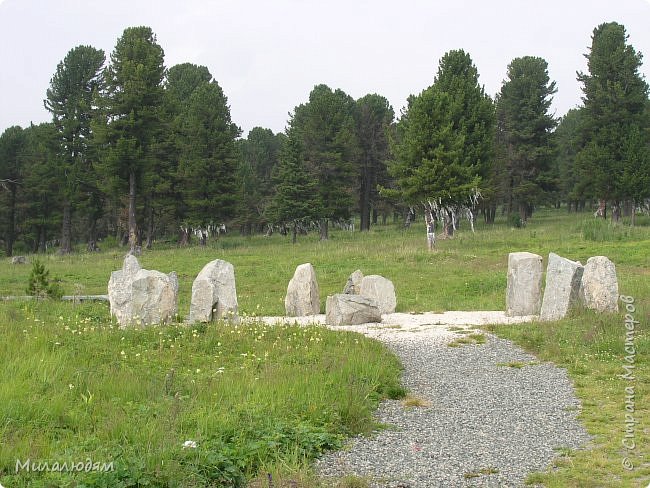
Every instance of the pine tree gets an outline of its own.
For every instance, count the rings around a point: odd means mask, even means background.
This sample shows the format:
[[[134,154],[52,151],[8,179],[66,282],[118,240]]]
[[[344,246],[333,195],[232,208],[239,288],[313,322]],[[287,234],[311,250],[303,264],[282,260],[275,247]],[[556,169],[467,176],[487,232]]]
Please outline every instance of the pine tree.
[[[508,214],[517,206],[521,221],[525,222],[532,214],[534,206],[544,201],[545,193],[550,189],[548,184],[553,152],[551,141],[551,134],[557,122],[549,112],[552,101],[552,95],[556,92],[555,83],[550,81],[547,62],[542,58],[527,56],[514,59],[508,67],[507,77],[497,98],[498,137],[503,146],[505,189]]]
[[[60,252],[66,254],[71,252],[72,236],[72,213],[74,204],[80,201],[90,188],[97,190],[93,182],[96,177],[90,160],[91,124],[95,109],[93,102],[102,83],[101,70],[105,60],[104,52],[89,46],[79,46],[69,51],[64,60],[60,62],[47,90],[47,99],[43,101],[46,108],[52,115],[54,124],[58,134],[59,153],[58,168],[63,199],[63,215]]]
[[[122,195],[127,188],[128,202],[128,221],[129,243],[132,250],[140,241],[136,216],[136,197],[142,188],[145,177],[152,167],[154,154],[152,148],[157,133],[160,127],[161,107],[163,102],[164,52],[156,41],[156,37],[150,27],[131,27],[126,29],[119,39],[111,56],[111,62],[104,75],[106,88],[101,99],[104,117],[102,122],[95,127],[101,142],[105,146],[102,166],[105,179]]]
[[[355,117],[357,138],[359,145],[359,195],[360,231],[366,231],[370,229],[371,211],[378,204],[378,185],[386,186],[388,182],[387,167],[387,161],[389,157],[389,140],[390,128],[394,119],[394,112],[387,99],[377,94],[369,94],[356,101]]]
[[[587,55],[589,74],[579,73],[577,78],[583,85],[584,118],[583,133],[585,145],[578,155],[576,162],[578,171],[586,184],[585,191],[599,200],[599,213],[606,218],[606,205],[609,200],[618,208],[623,199],[637,200],[644,198],[644,192],[635,191],[634,181],[643,181],[650,172],[650,161],[647,156],[648,130],[650,126],[646,111],[648,100],[648,86],[639,71],[643,56],[627,43],[628,37],[624,26],[612,22],[599,25],[593,32],[591,49]]]
[[[299,138],[290,130],[285,144],[282,150],[276,180],[275,195],[267,211],[268,218],[277,224],[290,226],[292,231],[292,241],[295,245],[297,235],[297,230],[300,223],[305,223],[322,216],[322,207],[317,188],[316,182],[306,169],[302,157],[303,150]]]

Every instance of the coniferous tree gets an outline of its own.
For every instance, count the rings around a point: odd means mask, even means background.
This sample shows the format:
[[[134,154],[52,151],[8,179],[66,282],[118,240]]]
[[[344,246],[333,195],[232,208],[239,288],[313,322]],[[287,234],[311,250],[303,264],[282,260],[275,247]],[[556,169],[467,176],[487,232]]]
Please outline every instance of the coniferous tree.
[[[303,150],[300,138],[293,134],[290,129],[285,143],[282,149],[276,180],[275,194],[272,201],[267,210],[268,218],[277,224],[290,226],[292,234],[292,243],[296,243],[298,226],[302,223],[306,223],[321,216],[323,211],[317,188],[317,182],[308,172],[303,159]]]
[[[389,136],[390,128],[394,118],[394,112],[387,99],[377,94],[369,94],[358,100],[355,113],[357,138],[359,145],[359,195],[360,231],[370,230],[371,210],[377,205],[379,185],[387,186],[388,175],[386,162],[389,158]]]
[[[650,161],[647,156],[648,132],[650,125],[646,110],[648,99],[648,86],[639,71],[643,56],[627,43],[628,36],[623,25],[612,22],[599,25],[593,32],[591,49],[587,55],[589,74],[579,73],[577,78],[583,85],[584,118],[583,131],[585,145],[578,155],[576,163],[585,187],[585,192],[599,200],[599,214],[606,218],[606,205],[609,200],[618,208],[623,199],[639,200],[645,197],[644,191],[636,191],[633,182],[646,180],[650,174]],[[613,218],[621,213],[613,213]]]
[[[559,181],[558,186],[561,200],[567,203],[568,211],[583,209],[585,198],[583,180],[579,179],[576,173],[575,162],[577,154],[583,148],[582,128],[584,113],[583,107],[569,110],[561,119],[553,135],[553,139],[556,151],[555,156],[557,172]]]
[[[422,205],[424,209],[428,245],[431,250],[435,243],[435,226],[437,221],[442,221],[445,235],[452,234],[458,219],[464,211],[473,223],[473,209],[481,192],[481,173],[491,160],[494,120],[492,103],[478,84],[478,75],[470,57],[462,51],[451,51],[441,59],[438,72],[433,84],[418,95],[409,97],[407,109],[398,124],[394,143],[392,147],[393,157],[389,170],[396,180],[397,190],[383,193],[397,195],[409,206]]]
[[[551,133],[557,122],[549,112],[553,94],[556,92],[555,82],[551,82],[548,73],[548,65],[543,58],[528,56],[514,59],[508,67],[507,78],[503,83],[497,101],[498,138],[503,147],[504,166],[503,170],[506,205],[509,213],[517,207],[521,221],[525,222],[532,214],[534,206],[542,202],[549,187],[549,175],[553,153],[551,142]]]
[[[287,137],[283,134],[275,134],[269,129],[255,127],[249,133],[247,138],[237,141],[238,147],[238,160],[237,177],[239,189],[237,211],[237,219],[244,234],[250,234],[255,228],[259,230],[262,225],[266,223],[265,211],[273,195],[273,175],[277,169],[281,147]]]
[[[136,198],[143,185],[147,172],[151,170],[154,154],[152,150],[153,143],[160,126],[161,106],[163,101],[164,55],[163,49],[157,44],[155,35],[149,27],[131,27],[126,29],[119,39],[111,56],[111,62],[104,74],[106,85],[101,101],[104,112],[103,122],[95,126],[104,148],[103,170],[106,180],[112,183],[113,189],[122,194],[127,190],[128,226],[129,244],[132,250],[140,243],[136,214]]]
[[[3,223],[5,250],[6,256],[12,256],[14,247],[18,234],[18,228],[20,221],[18,214],[18,209],[20,194],[23,189],[23,181],[24,173],[23,156],[26,144],[26,134],[20,126],[12,126],[4,131],[0,137],[0,210]]]
[[[349,219],[354,203],[357,169],[354,164],[358,159],[358,144],[354,128],[355,101],[340,89],[332,91],[327,85],[317,85],[310,94],[308,103],[296,107],[295,111],[290,123],[289,137],[299,138],[302,157],[307,169],[318,184],[317,188],[322,206],[322,215],[320,216],[321,240],[328,239],[328,221],[334,219]]]
[[[47,97],[44,101],[45,108],[52,114],[54,125],[58,134],[59,155],[57,167],[60,175],[61,191],[63,198],[63,213],[60,252],[66,254],[71,252],[72,238],[72,212],[74,204],[79,202],[84,194],[90,194],[89,189],[93,189],[96,195],[95,174],[90,160],[91,144],[91,121],[94,115],[93,102],[101,85],[101,70],[105,60],[104,52],[89,46],[79,46],[69,51],[64,60],[60,62],[47,90]]]
[[[28,245],[32,252],[45,252],[48,246],[48,242],[53,241],[56,235],[60,235],[63,205],[63,200],[67,197],[66,188],[62,188],[60,168],[60,133],[52,122],[37,125],[33,125],[25,129],[25,144],[23,155],[24,176],[22,185],[21,214],[23,233],[22,240]]]
[[[212,223],[218,225],[233,217],[236,203],[236,163],[235,140],[240,134],[240,128],[232,122],[226,96],[216,81],[200,84],[192,93],[187,103],[182,122],[182,147],[179,168],[179,179],[182,189],[182,197],[187,209],[186,219],[194,226],[206,227]]]

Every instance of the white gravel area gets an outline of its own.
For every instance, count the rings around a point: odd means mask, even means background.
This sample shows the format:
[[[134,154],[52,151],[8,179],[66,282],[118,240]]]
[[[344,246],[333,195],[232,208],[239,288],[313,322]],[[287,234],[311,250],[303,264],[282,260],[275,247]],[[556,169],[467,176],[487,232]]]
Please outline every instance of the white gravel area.
[[[383,342],[400,357],[404,368],[402,382],[412,395],[422,400],[426,405],[418,407],[405,407],[401,401],[391,400],[382,402],[376,414],[377,421],[389,427],[367,436],[354,438],[345,449],[327,454],[316,462],[316,471],[326,480],[348,475],[359,476],[369,480],[372,487],[415,488],[483,486],[488,487],[524,487],[528,473],[549,469],[560,448],[580,449],[586,446],[591,438],[577,418],[581,407],[565,370],[550,363],[542,363],[510,342],[486,333],[487,343],[450,348],[449,343],[467,334],[468,329],[487,324],[528,322],[536,317],[508,317],[498,311],[409,314],[397,313],[383,316],[382,324],[330,327],[334,329],[356,331]],[[313,323],[324,324],[324,315],[297,319],[265,317],[264,322]],[[509,366],[513,362],[526,364],[520,368]]]

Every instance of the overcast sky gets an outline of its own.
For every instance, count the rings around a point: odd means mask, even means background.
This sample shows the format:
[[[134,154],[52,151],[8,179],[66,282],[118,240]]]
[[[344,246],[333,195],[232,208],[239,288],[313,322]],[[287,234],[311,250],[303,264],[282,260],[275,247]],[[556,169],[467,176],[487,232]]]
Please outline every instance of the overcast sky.
[[[388,98],[398,115],[409,97],[432,84],[440,57],[449,50],[461,48],[470,53],[488,94],[498,93],[511,59],[529,54],[547,59],[551,78],[558,83],[553,108],[558,117],[580,103],[581,90],[576,80],[576,70],[587,71],[585,58],[594,28],[602,22],[616,21],[626,26],[630,43],[648,57],[641,71],[650,79],[650,0],[447,0],[443,1],[335,0],[127,0],[0,0],[0,132],[12,125],[26,125],[50,120],[42,101],[57,65],[71,48],[83,44],[103,49],[108,57],[122,31],[129,26],[150,25],[165,53],[166,67],[186,61],[207,66],[228,97],[233,119],[245,132],[256,126],[268,127],[277,132],[284,130],[292,108],[305,101],[314,85],[324,83],[358,98],[368,93],[378,93]]]

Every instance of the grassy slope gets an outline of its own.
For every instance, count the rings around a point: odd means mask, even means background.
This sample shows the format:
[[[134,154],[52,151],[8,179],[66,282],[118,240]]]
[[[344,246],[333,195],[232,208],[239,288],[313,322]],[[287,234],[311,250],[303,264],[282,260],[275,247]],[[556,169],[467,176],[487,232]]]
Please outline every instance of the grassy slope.
[[[582,417],[591,433],[597,436],[592,450],[565,458],[563,468],[540,478],[551,486],[634,486],[639,479],[649,481],[650,468],[639,460],[650,458],[648,439],[648,375],[644,353],[648,348],[648,321],[650,306],[650,230],[647,225],[633,229],[614,229],[598,226],[586,215],[545,212],[537,214],[526,229],[510,229],[503,225],[487,228],[481,225],[474,235],[464,230],[453,240],[439,242],[437,253],[427,253],[421,223],[406,232],[398,227],[379,227],[369,234],[334,232],[330,242],[320,244],[314,236],[301,237],[294,247],[283,236],[243,238],[231,234],[207,249],[158,250],[145,253],[141,259],[143,267],[180,273],[180,314],[187,314],[192,279],[207,261],[217,258],[226,259],[235,265],[240,308],[247,313],[282,314],[286,285],[298,263],[311,262],[316,266],[323,303],[326,295],[340,291],[348,275],[358,267],[366,274],[377,273],[394,280],[398,295],[398,311],[503,309],[508,251],[526,250],[546,256],[549,251],[584,262],[592,255],[606,255],[616,263],[621,293],[636,297],[638,328],[637,349],[636,413],[641,422],[636,432],[635,470],[629,473],[620,466],[623,453],[620,442],[624,415],[624,383],[617,376],[621,371],[624,334],[623,314],[604,316],[586,313],[554,324],[496,328],[497,333],[512,338],[544,359],[553,361],[568,368],[585,406]],[[121,250],[67,257],[50,256],[45,260],[53,275],[61,276],[66,292],[105,293],[109,272],[121,265]],[[30,268],[3,264],[0,268],[0,294],[21,294]],[[17,306],[0,305],[15,328],[24,318]],[[97,324],[105,323],[105,310],[96,305]],[[53,312],[41,310],[46,318]],[[38,352],[26,350],[27,357]],[[160,383],[163,366],[156,380]]]

